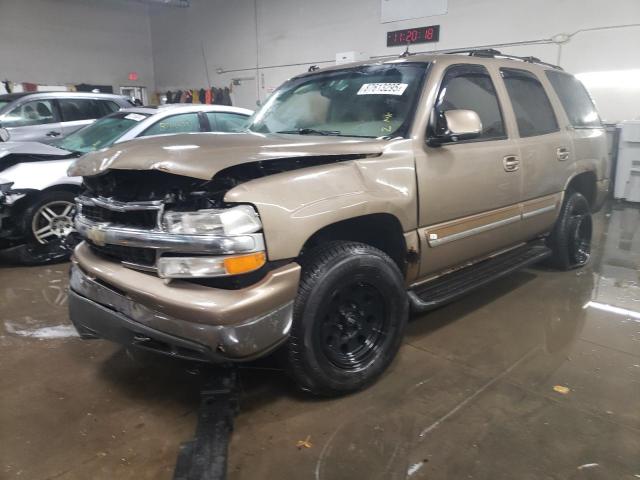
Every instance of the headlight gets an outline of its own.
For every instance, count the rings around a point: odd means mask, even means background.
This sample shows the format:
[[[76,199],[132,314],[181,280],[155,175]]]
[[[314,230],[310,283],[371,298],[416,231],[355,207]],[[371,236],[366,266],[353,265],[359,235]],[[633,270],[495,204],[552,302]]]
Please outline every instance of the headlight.
[[[166,212],[163,217],[163,226],[168,233],[198,235],[239,235],[258,232],[262,227],[260,220],[254,209],[247,205],[240,205],[229,209],[209,209],[192,212]]]
[[[0,193],[5,193],[9,192],[11,188],[14,183],[4,179],[0,178]]]

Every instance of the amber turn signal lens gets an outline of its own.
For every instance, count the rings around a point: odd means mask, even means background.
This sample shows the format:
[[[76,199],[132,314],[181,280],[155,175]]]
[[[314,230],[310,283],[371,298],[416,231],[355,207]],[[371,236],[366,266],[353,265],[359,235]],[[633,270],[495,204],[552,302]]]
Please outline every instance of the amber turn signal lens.
[[[267,260],[264,252],[258,252],[247,255],[229,257],[224,259],[224,264],[226,272],[230,275],[240,274],[253,271],[263,266]]]

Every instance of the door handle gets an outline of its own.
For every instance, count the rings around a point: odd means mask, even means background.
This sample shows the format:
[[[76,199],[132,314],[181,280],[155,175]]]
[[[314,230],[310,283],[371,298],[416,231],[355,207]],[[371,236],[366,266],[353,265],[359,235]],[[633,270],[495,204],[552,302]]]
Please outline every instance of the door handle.
[[[569,157],[570,153],[568,149],[563,147],[559,147],[556,151],[558,161],[565,161],[569,159]]]
[[[61,132],[51,131],[47,133],[46,136],[51,137],[56,137],[61,135]]]
[[[503,162],[504,170],[507,172],[513,172],[519,169],[520,162],[517,156],[514,155],[504,156]]]

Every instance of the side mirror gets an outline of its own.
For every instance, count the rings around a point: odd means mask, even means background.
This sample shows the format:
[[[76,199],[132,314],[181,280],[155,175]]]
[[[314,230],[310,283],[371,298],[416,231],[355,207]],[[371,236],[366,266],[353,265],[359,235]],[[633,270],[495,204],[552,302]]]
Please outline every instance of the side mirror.
[[[10,137],[10,135],[9,131],[5,128],[0,128],[0,140],[1,142],[5,142],[9,141]]]
[[[477,113],[471,110],[449,110],[440,114],[436,121],[435,133],[430,137],[428,143],[432,146],[439,146],[443,144],[476,138],[482,133],[482,123]]]

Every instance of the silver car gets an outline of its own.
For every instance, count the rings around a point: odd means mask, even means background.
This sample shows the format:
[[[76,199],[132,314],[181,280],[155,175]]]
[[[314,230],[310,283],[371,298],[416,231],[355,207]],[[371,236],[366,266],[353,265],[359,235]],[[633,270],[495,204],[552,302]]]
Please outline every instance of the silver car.
[[[3,131],[0,139],[5,140],[9,139],[13,141],[49,141],[56,138],[62,138],[101,117],[133,105],[127,97],[111,94],[68,92],[25,92],[0,95],[0,127]]]

